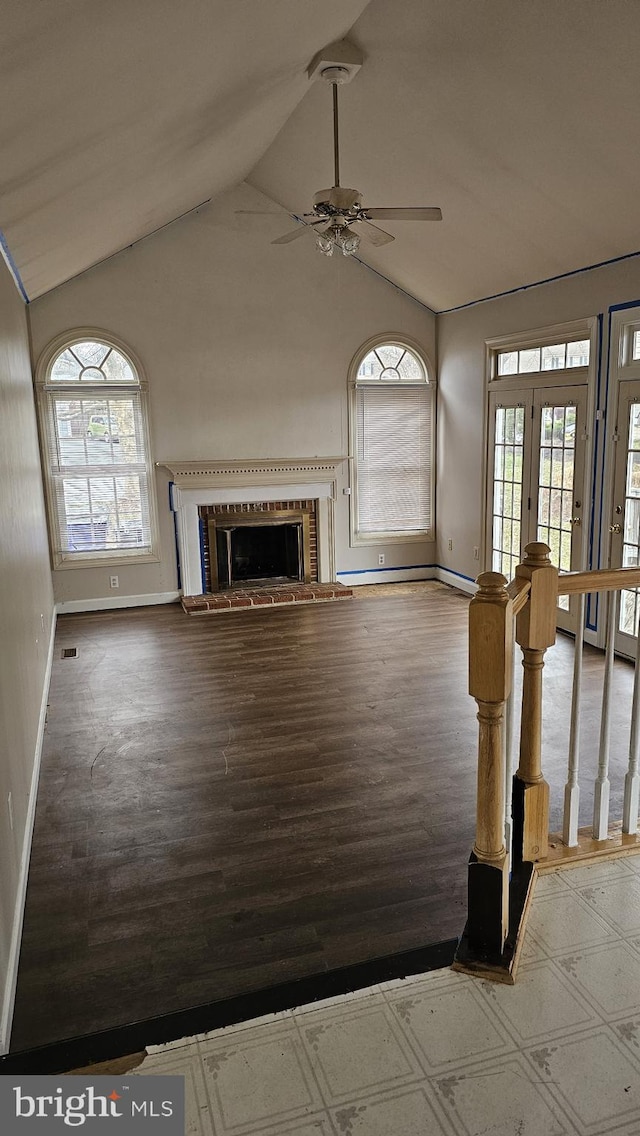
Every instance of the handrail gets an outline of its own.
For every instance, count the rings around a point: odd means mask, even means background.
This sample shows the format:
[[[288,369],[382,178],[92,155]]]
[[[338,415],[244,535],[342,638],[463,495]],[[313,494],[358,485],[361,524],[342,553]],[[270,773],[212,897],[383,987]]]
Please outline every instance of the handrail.
[[[600,591],[623,590],[640,587],[640,568],[632,568],[606,569],[560,574],[558,578],[558,595],[566,595],[596,592]]]
[[[522,611],[526,604],[531,588],[531,581],[523,577],[516,577],[507,585],[506,590],[513,603],[513,615],[516,616]]]
[[[616,633],[619,620],[619,593],[640,589],[640,566],[560,574],[551,562],[549,545],[531,542],[510,583],[498,572],[485,572],[477,578],[478,589],[471,602],[469,616],[469,691],[478,706],[478,743],[476,838],[468,867],[468,918],[455,961],[457,968],[512,981],[530,882],[535,864],[549,859],[549,787],[544,778],[542,746],[542,683],[546,651],[556,640],[557,595],[575,595],[578,619],[575,647],[567,778],[564,796],[563,851],[579,850],[579,813],[580,701],[585,595],[605,592],[606,648],[597,778],[594,787],[593,842],[597,851],[606,850],[609,830],[609,753],[611,692]],[[628,768],[625,778],[622,837],[640,844],[638,813],[640,805],[640,636],[635,671]],[[512,753],[514,640],[522,651],[522,683],[518,769],[512,774]]]

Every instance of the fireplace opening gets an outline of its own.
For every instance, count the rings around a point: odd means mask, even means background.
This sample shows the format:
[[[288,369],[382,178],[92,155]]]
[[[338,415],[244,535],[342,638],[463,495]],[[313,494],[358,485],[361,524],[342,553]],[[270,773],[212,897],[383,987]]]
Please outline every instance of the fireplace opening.
[[[203,591],[214,593],[234,588],[310,582],[318,579],[315,513],[313,501],[283,502],[266,504],[259,503],[219,505],[209,506],[205,515],[201,517],[201,547],[203,570]]]
[[[263,582],[299,582],[304,580],[303,526],[300,522],[275,521],[267,524],[216,525],[216,540],[218,587],[222,589],[249,583],[255,586]]]

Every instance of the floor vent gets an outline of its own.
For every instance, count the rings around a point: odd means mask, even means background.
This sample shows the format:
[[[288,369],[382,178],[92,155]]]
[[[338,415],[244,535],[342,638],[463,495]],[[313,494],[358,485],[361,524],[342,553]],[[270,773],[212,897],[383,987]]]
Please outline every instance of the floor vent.
[[[72,647],[70,648],[63,648],[61,652],[61,658],[65,659],[70,658],[77,658],[77,648]]]

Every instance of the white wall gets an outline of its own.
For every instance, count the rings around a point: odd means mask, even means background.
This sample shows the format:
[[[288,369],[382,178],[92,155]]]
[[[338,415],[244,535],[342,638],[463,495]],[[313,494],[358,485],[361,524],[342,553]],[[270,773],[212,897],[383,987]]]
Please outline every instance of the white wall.
[[[149,382],[154,460],[183,460],[335,456],[347,454],[347,370],[360,345],[375,333],[406,334],[419,342],[435,365],[435,316],[362,265],[343,257],[324,258],[315,250],[310,235],[286,246],[271,246],[271,240],[294,226],[289,216],[262,195],[246,185],[39,299],[30,308],[35,359],[56,334],[80,325],[104,328],[128,343],[142,361]],[[170,592],[176,585],[173,527],[167,504],[167,477],[158,472],[158,498],[161,527],[161,561],[156,565],[118,567],[120,595]],[[60,569],[53,575],[57,601],[109,596],[107,569]],[[340,491],[337,513],[336,561],[339,572],[378,566],[378,548],[350,549],[347,500]],[[426,543],[385,546],[385,567],[433,563],[435,547]],[[238,208],[268,210],[274,217],[236,217]]]
[[[54,617],[53,601],[40,468],[25,308],[5,264],[0,257],[0,644],[0,875],[0,1053],[6,1048],[13,995],[33,807],[32,780],[41,742]],[[9,793],[12,801],[13,829],[10,822]]]
[[[438,317],[439,399],[438,416],[438,563],[474,579],[482,567],[473,558],[473,546],[482,546],[481,524],[484,487],[482,479],[483,427],[485,408],[485,339],[603,314],[603,348],[600,381],[602,395],[599,408],[604,409],[608,370],[607,345],[610,307],[640,298],[640,257],[635,258],[531,288]],[[596,456],[598,471],[602,468],[602,452],[600,448]],[[596,519],[601,515],[599,498],[596,502]],[[448,550],[448,539],[453,540],[453,551]]]

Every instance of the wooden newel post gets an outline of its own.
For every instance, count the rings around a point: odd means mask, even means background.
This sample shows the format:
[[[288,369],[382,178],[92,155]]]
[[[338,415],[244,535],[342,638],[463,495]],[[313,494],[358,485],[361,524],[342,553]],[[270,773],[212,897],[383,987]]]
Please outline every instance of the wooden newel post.
[[[509,869],[504,839],[505,819],[503,724],[505,703],[510,693],[512,670],[513,630],[513,606],[505,587],[507,580],[500,573],[486,572],[478,577],[478,590],[470,604],[469,625],[469,691],[478,704],[479,740],[478,754],[476,839],[469,863],[468,886],[468,917],[466,933],[471,951],[501,956],[508,929]]]
[[[549,788],[542,774],[542,681],[545,650],[555,642],[558,583],[558,572],[549,559],[550,548],[544,543],[534,542],[526,546],[524,562],[516,567],[516,576],[530,579],[531,587],[528,602],[517,617],[516,638],[523,651],[523,683],[519,765],[513,784],[513,861],[538,861],[548,855]]]

